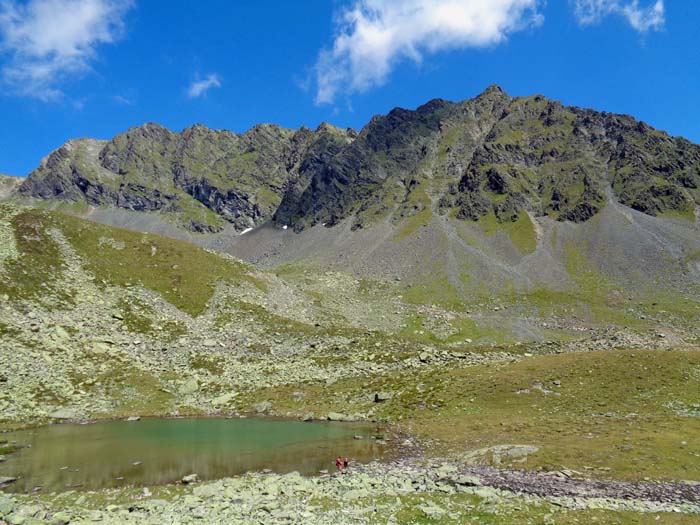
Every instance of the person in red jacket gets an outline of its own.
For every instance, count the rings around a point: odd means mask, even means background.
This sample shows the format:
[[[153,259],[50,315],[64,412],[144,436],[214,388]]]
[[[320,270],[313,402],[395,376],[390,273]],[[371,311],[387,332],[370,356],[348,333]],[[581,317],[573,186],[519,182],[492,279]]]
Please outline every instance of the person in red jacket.
[[[341,456],[338,456],[336,460],[336,463],[337,469],[340,473],[342,471],[343,463]]]

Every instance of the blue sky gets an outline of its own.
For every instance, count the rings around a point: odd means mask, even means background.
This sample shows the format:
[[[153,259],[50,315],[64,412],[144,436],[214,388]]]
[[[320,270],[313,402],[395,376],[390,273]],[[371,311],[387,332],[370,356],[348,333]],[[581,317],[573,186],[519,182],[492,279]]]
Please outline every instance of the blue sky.
[[[0,173],[27,175],[43,156],[72,137],[110,138],[132,126],[154,120],[176,131],[195,123],[241,132],[262,121],[294,128],[315,127],[322,121],[360,129],[374,114],[385,113],[395,106],[413,108],[435,97],[457,100],[472,97],[494,82],[513,95],[543,94],[568,104],[630,114],[668,132],[700,142],[700,2],[693,0],[311,0],[289,1],[219,0],[195,2],[183,0],[0,0]]]

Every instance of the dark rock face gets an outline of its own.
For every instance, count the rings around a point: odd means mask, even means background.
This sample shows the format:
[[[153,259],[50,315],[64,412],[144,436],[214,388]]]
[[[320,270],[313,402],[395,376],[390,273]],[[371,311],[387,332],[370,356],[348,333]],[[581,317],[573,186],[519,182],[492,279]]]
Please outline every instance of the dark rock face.
[[[154,123],[131,129],[106,143],[87,139],[71,141],[48,156],[19,189],[21,196],[76,201],[138,210],[178,213],[192,231],[216,231],[223,219],[241,229],[272,221],[300,230],[319,223],[331,226],[352,217],[352,228],[361,228],[380,217],[402,218],[430,208],[471,221],[492,213],[499,222],[515,221],[523,211],[571,222],[586,222],[605,206],[607,194],[629,207],[650,215],[668,212],[691,213],[700,200],[700,147],[684,139],[671,137],[629,117],[565,106],[541,96],[512,98],[494,85],[476,98],[458,103],[435,99],[413,111],[397,108],[385,116],[375,116],[359,133],[323,124],[313,131],[304,127],[296,132],[271,125],[259,125],[241,135],[196,125],[176,134]]]
[[[270,221],[283,196],[310,167],[323,161],[336,144],[350,141],[348,132],[325,125],[315,132],[305,129],[295,132],[271,125],[256,126],[242,135],[208,129],[202,125],[191,126],[178,135],[157,124],[147,124],[128,131],[107,142],[84,139],[72,141],[47,156],[19,189],[20,196],[88,203],[93,206],[111,206],[139,211],[160,211],[178,214],[186,228],[196,232],[215,232],[222,226],[210,222],[211,216],[231,222],[240,230]]]

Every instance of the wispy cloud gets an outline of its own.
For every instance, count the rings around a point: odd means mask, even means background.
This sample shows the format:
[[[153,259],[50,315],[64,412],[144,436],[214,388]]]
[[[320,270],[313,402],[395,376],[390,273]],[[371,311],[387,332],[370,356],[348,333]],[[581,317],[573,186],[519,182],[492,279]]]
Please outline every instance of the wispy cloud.
[[[131,99],[121,95],[115,95],[111,98],[119,104],[129,106],[133,105],[134,103]]]
[[[332,48],[322,51],[315,66],[316,100],[317,104],[332,103],[339,94],[362,92],[385,83],[396,64],[405,59],[420,63],[425,55],[449,49],[490,46],[503,42],[511,33],[542,22],[542,17],[537,10],[540,0],[355,0],[353,4],[339,15],[337,22],[337,32]]]
[[[0,4],[0,50],[7,58],[1,72],[3,82],[12,94],[38,98],[46,101],[61,97],[60,83],[70,77],[79,76],[90,70],[90,65],[97,55],[97,49],[100,44],[113,43],[124,34],[124,15],[133,6],[133,0],[32,0],[20,3],[14,0],[2,0]]]
[[[213,88],[217,88],[221,86],[221,77],[217,74],[209,74],[206,78],[202,80],[194,81],[189,87],[187,93],[189,98],[195,98],[199,97],[203,95],[208,91]]]
[[[598,23],[605,17],[611,15],[621,16],[637,31],[643,33],[653,30],[661,30],[665,23],[665,11],[664,0],[659,0],[640,7],[640,0],[573,0],[574,12],[579,22],[583,25],[590,25]]]

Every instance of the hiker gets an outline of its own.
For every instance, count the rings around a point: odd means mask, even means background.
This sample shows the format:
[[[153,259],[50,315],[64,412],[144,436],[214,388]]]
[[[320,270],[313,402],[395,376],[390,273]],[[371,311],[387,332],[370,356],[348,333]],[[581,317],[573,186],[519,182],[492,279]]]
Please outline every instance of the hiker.
[[[344,458],[343,465],[344,473],[348,473],[349,465],[349,458],[347,457]]]
[[[338,472],[340,472],[342,471],[343,463],[341,456],[338,456],[336,460],[336,464]]]

